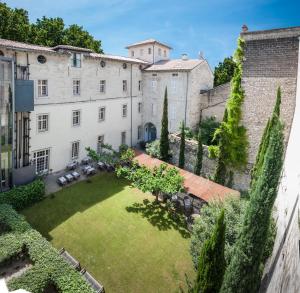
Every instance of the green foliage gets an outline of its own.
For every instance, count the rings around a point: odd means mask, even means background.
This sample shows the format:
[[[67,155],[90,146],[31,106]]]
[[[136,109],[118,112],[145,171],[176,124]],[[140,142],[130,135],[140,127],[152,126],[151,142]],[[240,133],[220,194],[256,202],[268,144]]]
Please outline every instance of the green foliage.
[[[283,162],[283,152],[284,148],[283,141],[283,128],[278,116],[276,114],[274,124],[270,132],[270,138],[259,178],[253,183],[250,193],[250,200],[243,221],[243,225],[234,248],[233,257],[226,271],[222,288],[222,292],[235,292],[239,293],[243,292],[256,292],[259,287],[263,269],[261,265],[261,261],[267,241],[266,236],[270,226],[270,219],[275,199],[277,194],[277,190]]]
[[[196,163],[195,167],[194,172],[196,175],[200,175],[201,173],[202,166],[203,154],[202,136],[201,128],[199,128],[197,140],[198,145],[197,148]]]
[[[277,122],[277,116],[278,118],[280,114],[281,94],[281,90],[279,86],[277,90],[277,95],[275,104],[271,118],[269,118],[266,126],[263,133],[260,144],[258,152],[256,157],[256,161],[251,172],[251,181],[250,186],[252,186],[259,177],[262,170],[262,167],[264,162],[265,154],[269,144],[270,138],[270,134],[272,129]]]
[[[59,291],[63,293],[79,293],[83,292],[90,293],[94,292],[79,274],[72,268],[66,262],[51,245],[48,241],[47,241],[25,221],[24,217],[18,214],[8,205],[0,205],[0,222],[4,223],[10,227],[10,231],[0,235],[0,264],[8,263],[15,257],[22,252],[27,252],[30,259],[33,263],[33,267],[18,277],[12,279],[7,283],[10,290],[24,289],[33,293],[38,293],[43,292],[44,288],[51,282],[55,284]]]
[[[218,144],[218,141],[213,139],[214,138],[214,134],[216,130],[220,125],[220,123],[216,121],[216,118],[214,117],[208,117],[201,121],[200,126],[201,131],[202,139],[203,144],[209,146]]]
[[[219,62],[218,66],[215,67],[214,74],[214,87],[230,82],[234,74],[234,72],[237,66],[235,61],[234,61],[232,57],[226,57],[223,62]]]
[[[152,157],[161,159],[160,148],[160,141],[158,140],[156,140],[152,142],[146,144],[146,153]]]
[[[17,187],[15,187],[8,191],[0,194],[0,204],[9,204],[13,206],[16,210],[21,210],[43,199],[45,194],[45,186],[43,181],[39,179],[29,183],[29,184]]]
[[[100,155],[94,150],[89,147],[86,147],[87,154],[88,158],[89,156],[91,160],[95,162],[99,162],[100,160]]]
[[[198,271],[196,282],[194,289],[194,293],[204,293],[219,292],[221,287],[225,270],[224,246],[225,244],[225,227],[226,225],[224,221],[224,210],[222,210],[217,219],[217,222],[211,235],[210,238],[205,241],[201,250],[199,258]]]
[[[124,144],[121,144],[119,147],[119,153],[121,154],[129,149],[128,145]]]
[[[246,199],[240,199],[234,196],[226,198],[224,201],[219,200],[210,202],[201,208],[201,217],[198,218],[193,226],[193,230],[191,240],[191,253],[195,268],[197,268],[198,264],[199,255],[205,241],[210,238],[212,230],[216,223],[216,219],[223,208],[225,211],[225,220],[226,224],[225,241],[225,259],[227,264],[230,263],[234,253],[234,247],[243,224],[243,220],[248,202]],[[272,218],[271,225],[267,234],[267,244],[263,252],[263,257],[260,263],[264,264],[269,256],[271,255],[274,242],[276,229],[274,220]]]
[[[144,192],[150,192],[156,196],[156,201],[158,201],[159,194],[173,194],[183,190],[183,177],[179,174],[179,170],[174,167],[168,167],[168,165],[164,163],[158,166],[151,169],[143,165],[138,167],[137,163],[133,163],[133,166],[130,168],[121,166],[116,169],[116,173],[118,177],[123,177],[132,182],[133,187],[137,188]]]
[[[180,143],[179,160],[178,167],[183,169],[185,164],[185,126],[184,122],[182,122],[181,127]]]
[[[168,121],[168,103],[167,90],[167,86],[165,89],[164,101],[163,108],[163,113],[161,123],[161,128],[160,145],[160,149],[161,159],[166,161],[169,157],[169,151],[170,149],[169,144],[169,140]]]
[[[185,135],[186,139],[193,139],[194,137],[193,131],[188,127],[185,126]]]
[[[120,161],[123,163],[132,163],[133,159],[134,159],[135,155],[134,151],[130,148],[126,149],[128,150],[123,151],[120,155]]]
[[[91,49],[98,53],[103,53],[101,46],[101,41],[97,40],[80,26],[73,24],[68,27],[65,26],[63,19],[58,17],[54,18],[48,18],[44,16],[40,19],[37,19],[35,23],[30,24],[27,10],[21,9],[13,9],[9,7],[4,3],[0,3],[0,37],[11,40],[53,47],[54,46],[62,44],[82,47]]]
[[[242,114],[241,109],[244,98],[244,93],[241,82],[242,78],[242,65],[244,53],[243,54],[244,46],[244,41],[240,37],[238,40],[238,46],[235,53],[236,68],[231,83],[231,92],[227,103],[223,121],[218,129],[215,131],[214,138],[218,140],[218,150],[214,147],[209,147],[210,155],[214,159],[217,155],[218,161],[218,166],[214,177],[216,182],[220,183],[225,181],[224,178],[219,178],[220,175],[226,175],[226,167],[234,169],[243,169],[247,163],[247,154],[248,142],[245,127],[240,124]]]

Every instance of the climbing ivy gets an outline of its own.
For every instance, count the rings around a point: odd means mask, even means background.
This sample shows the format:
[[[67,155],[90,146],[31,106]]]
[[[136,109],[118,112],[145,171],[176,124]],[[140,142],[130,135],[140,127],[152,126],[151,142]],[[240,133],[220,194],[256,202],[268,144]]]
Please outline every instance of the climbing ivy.
[[[241,109],[244,98],[244,93],[241,82],[242,80],[242,66],[244,54],[244,47],[245,43],[243,39],[239,38],[238,41],[238,45],[234,57],[237,66],[236,67],[231,83],[231,89],[229,98],[226,107],[226,109],[223,121],[218,129],[217,128],[214,134],[214,140],[218,140],[219,142],[217,146],[209,146],[209,153],[212,158],[216,158],[218,162],[217,171],[214,177],[215,181],[221,183],[226,180],[218,178],[219,174],[226,174],[226,168],[241,169],[245,167],[247,163],[247,155],[248,141],[245,127],[241,123],[242,110]]]

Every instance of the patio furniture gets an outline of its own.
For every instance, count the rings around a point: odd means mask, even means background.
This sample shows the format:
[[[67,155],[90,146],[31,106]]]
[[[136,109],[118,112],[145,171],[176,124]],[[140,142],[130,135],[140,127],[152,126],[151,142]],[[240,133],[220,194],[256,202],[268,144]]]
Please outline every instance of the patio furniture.
[[[67,165],[67,170],[75,170],[78,165],[78,162],[76,161],[74,161],[72,162]]]
[[[81,271],[81,267],[79,261],[78,261],[72,256],[63,248],[59,251],[59,253],[73,268],[78,271]]]
[[[98,162],[97,165],[100,170],[105,170],[106,168],[105,164],[102,162]]]
[[[87,174],[87,171],[91,168],[93,168],[89,165],[86,166],[82,168],[82,172],[85,174]]]
[[[110,164],[106,164],[107,171],[112,172],[115,170],[114,166]]]
[[[185,210],[190,210],[192,206],[191,199],[187,196],[185,196],[183,200],[184,204]]]
[[[66,178],[68,182],[72,182],[74,179],[74,177],[70,174],[66,174],[64,177]]]
[[[95,291],[95,292],[100,293],[105,293],[104,287],[88,272],[84,269],[82,269],[80,273],[81,273],[83,277],[86,281]]]
[[[96,169],[92,167],[88,168],[86,171],[86,175],[94,175],[96,173]]]
[[[65,177],[62,176],[57,179],[57,183],[61,186],[63,186],[67,184],[67,181]]]
[[[73,171],[71,174],[75,180],[79,179],[80,178],[80,174],[76,171]]]
[[[88,157],[86,157],[82,159],[81,163],[84,165],[88,165],[91,161],[92,160]]]

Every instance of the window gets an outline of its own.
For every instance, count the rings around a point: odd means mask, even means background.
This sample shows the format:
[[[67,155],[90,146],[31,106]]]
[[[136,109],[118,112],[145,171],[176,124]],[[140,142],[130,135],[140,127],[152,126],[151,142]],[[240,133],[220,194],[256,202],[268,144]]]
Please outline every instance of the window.
[[[79,126],[80,124],[80,110],[76,110],[72,112],[72,125],[75,126]]]
[[[144,50],[145,49],[140,49],[140,56],[143,56]]]
[[[73,53],[72,56],[72,67],[75,67],[80,68],[81,66],[81,54],[79,53]]]
[[[164,50],[164,57],[167,57],[167,52],[168,51]]]
[[[131,51],[131,57],[134,57],[134,51]]]
[[[72,150],[71,154],[72,160],[77,159],[78,159],[79,155],[79,141],[75,141],[77,142],[72,142]]]
[[[45,56],[44,55],[40,55],[37,57],[37,61],[42,64],[46,63],[47,60]]]
[[[38,80],[38,97],[44,97],[48,96],[48,80]]]
[[[151,48],[148,48],[148,54],[150,55],[152,51]]]
[[[73,81],[73,95],[75,96],[80,95],[80,80],[76,80],[78,79],[74,80]]]
[[[122,117],[127,117],[127,104],[123,104],[122,107]]]
[[[106,89],[106,81],[104,80],[100,80],[100,93],[105,93]]]
[[[122,132],[121,133],[121,144],[126,144],[126,131]]]
[[[126,92],[127,90],[127,80],[123,80],[123,85],[122,83],[123,91]]]
[[[97,153],[101,153],[102,147],[102,146],[104,143],[104,135],[99,135],[97,139]]]
[[[105,107],[100,107],[99,109],[99,113],[98,120],[100,121],[104,121],[105,119]]]
[[[49,115],[47,114],[39,114],[37,118],[38,132],[44,132],[48,131],[49,119]]]
[[[158,55],[161,56],[161,52],[162,54],[161,48],[158,48]]]
[[[138,113],[141,113],[142,111],[142,102],[139,102],[138,105]]]
[[[142,127],[140,124],[138,127],[138,140],[141,140],[142,136]]]
[[[0,56],[4,56],[4,52],[0,50]]]
[[[33,153],[33,162],[35,166],[36,172],[38,174],[44,173],[48,172],[49,168],[49,160],[50,150],[48,149],[43,149],[45,150],[40,150]]]
[[[151,82],[152,89],[156,89],[157,85],[157,80],[154,80],[154,78]]]
[[[138,91],[141,91],[142,87],[142,82],[140,79],[138,82]]]

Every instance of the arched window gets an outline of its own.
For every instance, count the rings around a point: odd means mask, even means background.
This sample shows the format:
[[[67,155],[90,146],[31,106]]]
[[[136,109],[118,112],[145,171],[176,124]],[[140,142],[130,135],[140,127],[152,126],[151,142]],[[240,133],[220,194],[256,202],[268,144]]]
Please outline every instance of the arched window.
[[[0,56],[4,56],[4,52],[0,50]]]

